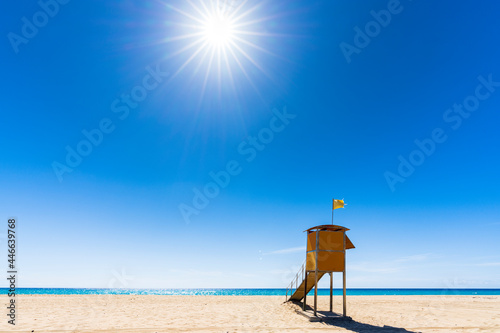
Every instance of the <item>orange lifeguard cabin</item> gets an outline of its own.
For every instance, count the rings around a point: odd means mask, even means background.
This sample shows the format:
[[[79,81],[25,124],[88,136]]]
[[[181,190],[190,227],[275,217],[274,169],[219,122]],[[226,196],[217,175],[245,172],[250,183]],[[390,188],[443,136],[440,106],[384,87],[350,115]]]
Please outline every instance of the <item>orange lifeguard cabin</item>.
[[[287,289],[286,294],[287,302],[292,300],[299,301],[303,299],[303,310],[306,311],[306,302],[307,294],[314,288],[314,315],[317,316],[317,290],[318,282],[325,274],[330,273],[330,312],[332,312],[333,304],[333,272],[343,272],[343,316],[346,317],[346,250],[355,247],[345,233],[350,229],[336,225],[320,225],[305,230],[307,237],[306,260],[290,285]]]

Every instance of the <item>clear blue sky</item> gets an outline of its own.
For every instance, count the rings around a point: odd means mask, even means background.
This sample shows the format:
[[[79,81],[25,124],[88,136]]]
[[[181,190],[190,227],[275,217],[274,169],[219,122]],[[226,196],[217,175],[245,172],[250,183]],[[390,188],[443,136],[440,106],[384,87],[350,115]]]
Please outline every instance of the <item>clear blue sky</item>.
[[[5,3],[1,12],[2,40],[0,148],[1,219],[18,218],[20,287],[285,287],[304,259],[305,228],[331,222],[331,198],[345,198],[347,208],[335,210],[335,224],[346,226],[356,248],[348,253],[348,287],[500,287],[500,191],[499,160],[500,90],[499,5],[494,2],[413,0],[389,1],[248,1],[240,11],[249,13],[236,23],[248,22],[232,50],[212,54],[203,49],[184,67],[199,45],[180,53],[197,37],[178,39],[199,29],[198,14],[186,1],[61,1],[56,9],[52,1],[51,18],[36,1]],[[214,185],[211,175],[227,169],[229,163],[232,172],[227,186]],[[86,146],[84,133],[101,127],[102,138],[96,133],[97,145]],[[87,155],[69,165],[67,148],[79,149]],[[194,194],[207,188],[212,197],[203,201]],[[4,253],[6,227],[0,233]],[[466,102],[468,110],[453,107]],[[137,100],[125,100],[132,92]],[[422,149],[414,141],[427,142]],[[122,283],[115,276],[126,274]],[[39,27],[28,27],[35,20]]]

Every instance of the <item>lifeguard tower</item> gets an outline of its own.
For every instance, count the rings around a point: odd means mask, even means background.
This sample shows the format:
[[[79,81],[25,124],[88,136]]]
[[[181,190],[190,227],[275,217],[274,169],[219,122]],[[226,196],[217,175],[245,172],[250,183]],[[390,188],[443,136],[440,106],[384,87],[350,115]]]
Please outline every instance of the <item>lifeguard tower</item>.
[[[314,287],[314,316],[317,316],[317,288],[319,280],[326,274],[330,274],[330,313],[333,309],[333,272],[342,272],[343,280],[343,316],[346,317],[346,250],[355,247],[345,233],[350,229],[341,226],[330,224],[332,225],[320,225],[307,229],[307,238],[306,259],[301,268],[287,289],[286,294],[287,301],[301,301],[303,298],[303,310],[306,311],[306,303],[307,295]],[[334,199],[333,209],[340,208],[335,206],[335,201]],[[341,202],[341,207],[343,207],[343,201],[337,200]]]

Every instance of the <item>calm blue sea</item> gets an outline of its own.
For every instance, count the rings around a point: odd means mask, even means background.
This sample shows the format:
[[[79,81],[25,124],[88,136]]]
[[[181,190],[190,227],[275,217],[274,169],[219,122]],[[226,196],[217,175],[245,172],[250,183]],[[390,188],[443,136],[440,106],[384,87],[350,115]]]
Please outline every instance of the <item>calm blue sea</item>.
[[[91,294],[106,295],[104,294],[120,295],[223,295],[246,296],[252,295],[259,296],[285,296],[286,289],[120,289],[88,289],[66,288],[17,288],[15,293],[20,294],[36,295],[45,294],[66,295]],[[347,295],[356,296],[393,295],[500,295],[500,289],[357,289],[347,289]],[[329,295],[329,289],[318,289],[318,295]],[[7,294],[8,288],[0,288],[0,294]],[[334,289],[334,295],[341,295],[342,289]]]

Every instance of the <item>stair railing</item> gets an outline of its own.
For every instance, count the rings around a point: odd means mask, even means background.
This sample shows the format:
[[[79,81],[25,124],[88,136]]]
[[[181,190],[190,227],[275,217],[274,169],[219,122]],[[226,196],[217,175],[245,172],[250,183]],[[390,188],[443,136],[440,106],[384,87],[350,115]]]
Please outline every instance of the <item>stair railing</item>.
[[[285,298],[287,302],[290,296],[291,297],[300,285],[305,278],[305,269],[306,261],[304,261],[299,270],[292,280],[288,287],[286,289],[286,294]]]

